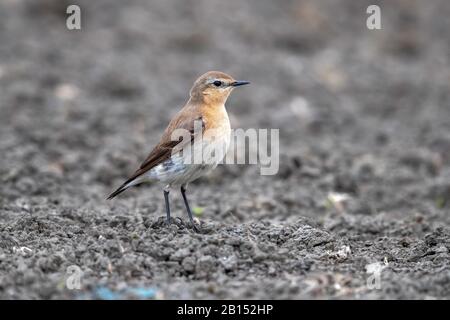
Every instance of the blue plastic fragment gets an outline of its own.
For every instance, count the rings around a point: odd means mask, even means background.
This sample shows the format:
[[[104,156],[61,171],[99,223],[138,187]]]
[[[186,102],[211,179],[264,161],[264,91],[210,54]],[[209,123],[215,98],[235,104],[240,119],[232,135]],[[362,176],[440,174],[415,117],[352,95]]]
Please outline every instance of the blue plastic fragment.
[[[94,297],[98,299],[105,300],[111,300],[126,299],[130,297],[130,294],[138,299],[150,299],[155,298],[157,291],[154,287],[140,287],[130,288],[116,292],[113,291],[107,287],[98,287],[94,292]]]
[[[99,287],[101,288],[97,288],[95,293],[98,298],[104,300],[113,300],[120,299],[120,295],[116,293],[115,293],[108,288],[106,287]]]
[[[149,299],[154,298],[156,294],[156,290],[153,288],[138,287],[136,288],[131,288],[127,291],[130,293],[141,299]]]

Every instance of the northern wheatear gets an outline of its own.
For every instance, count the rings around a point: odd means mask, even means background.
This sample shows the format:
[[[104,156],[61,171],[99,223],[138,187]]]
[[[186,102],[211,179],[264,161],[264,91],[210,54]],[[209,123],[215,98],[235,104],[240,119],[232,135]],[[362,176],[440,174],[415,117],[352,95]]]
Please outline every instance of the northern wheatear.
[[[190,97],[187,103],[173,118],[164,132],[161,139],[135,173],[107,198],[110,199],[132,186],[147,182],[153,182],[157,181],[163,183],[167,218],[167,222],[170,223],[170,216],[169,193],[171,187],[180,187],[183,198],[189,218],[195,230],[198,230],[194,223],[191,211],[185,194],[188,183],[213,170],[225,155],[230,143],[231,128],[227,112],[225,108],[225,103],[231,92],[235,87],[248,84],[248,81],[237,81],[225,73],[216,71],[211,71],[204,74],[197,79],[190,91]],[[186,152],[187,148],[196,144],[199,140],[200,151]],[[180,130],[189,133],[180,139],[180,134],[173,134]],[[211,148],[213,151],[214,156],[211,156]],[[198,161],[197,155],[200,155],[200,161]]]

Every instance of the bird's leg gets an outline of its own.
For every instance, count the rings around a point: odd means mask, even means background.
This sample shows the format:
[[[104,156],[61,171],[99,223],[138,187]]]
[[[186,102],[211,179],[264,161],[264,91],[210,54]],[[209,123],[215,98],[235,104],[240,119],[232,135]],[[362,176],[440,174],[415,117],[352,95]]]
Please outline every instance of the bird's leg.
[[[171,222],[170,212],[169,195],[169,189],[167,188],[164,189],[164,194],[166,209],[167,221],[166,221],[169,226]]]
[[[191,210],[185,193],[186,191],[186,187],[187,186],[183,185],[181,187],[181,193],[183,197],[183,198],[186,208],[191,224],[192,222],[193,227],[196,232],[200,232],[199,231],[197,227],[194,222]]]

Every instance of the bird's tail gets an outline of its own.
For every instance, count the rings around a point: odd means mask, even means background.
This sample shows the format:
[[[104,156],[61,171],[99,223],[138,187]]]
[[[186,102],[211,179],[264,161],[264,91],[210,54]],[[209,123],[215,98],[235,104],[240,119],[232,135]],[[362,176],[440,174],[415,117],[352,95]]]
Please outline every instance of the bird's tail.
[[[125,191],[128,187],[125,185],[123,185],[121,186],[107,197],[107,200],[109,200],[113,198],[119,194]]]
[[[107,197],[107,200],[109,200],[115,197],[129,188],[129,187],[137,185],[141,183],[140,179],[135,177],[132,177],[126,181],[117,189]]]

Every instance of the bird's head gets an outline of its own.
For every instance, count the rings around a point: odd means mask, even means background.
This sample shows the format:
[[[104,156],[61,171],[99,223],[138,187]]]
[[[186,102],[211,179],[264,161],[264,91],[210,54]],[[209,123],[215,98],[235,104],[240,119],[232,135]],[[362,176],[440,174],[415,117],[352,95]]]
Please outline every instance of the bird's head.
[[[214,103],[224,104],[232,90],[236,87],[248,84],[250,83],[247,81],[238,81],[226,74],[222,72],[216,71],[209,71],[198,78],[195,82],[193,86],[190,91],[191,98],[195,99],[199,99],[207,103]]]

